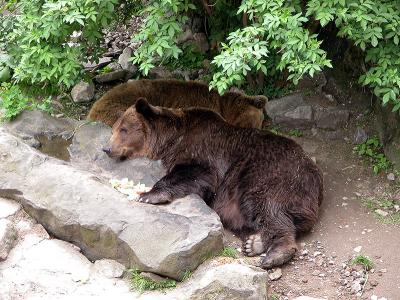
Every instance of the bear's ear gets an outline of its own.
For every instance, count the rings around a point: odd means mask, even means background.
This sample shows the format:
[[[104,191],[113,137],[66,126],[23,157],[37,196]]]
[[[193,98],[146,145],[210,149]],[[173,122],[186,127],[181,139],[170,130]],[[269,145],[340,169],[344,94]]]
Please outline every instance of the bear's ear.
[[[144,118],[149,119],[159,114],[159,109],[149,104],[147,100],[145,98],[141,97],[136,100],[135,107],[136,112],[142,115]]]
[[[259,109],[264,108],[264,107],[268,101],[268,98],[266,96],[262,95],[252,96],[252,105],[257,108]]]

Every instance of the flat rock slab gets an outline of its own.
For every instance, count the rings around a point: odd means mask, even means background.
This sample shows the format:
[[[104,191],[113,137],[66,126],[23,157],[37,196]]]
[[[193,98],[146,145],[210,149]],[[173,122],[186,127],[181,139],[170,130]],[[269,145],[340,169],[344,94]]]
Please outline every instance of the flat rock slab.
[[[201,263],[203,256],[222,250],[222,226],[218,216],[198,196],[189,196],[164,206],[155,206],[129,201],[101,179],[88,172],[79,170],[67,163],[47,156],[36,151],[0,127],[0,188],[11,188],[20,190],[23,194],[18,200],[27,212],[58,238],[78,245],[89,259],[94,260],[105,258],[114,259],[128,267],[136,267],[144,271],[148,271],[180,280],[187,270],[193,270]]]

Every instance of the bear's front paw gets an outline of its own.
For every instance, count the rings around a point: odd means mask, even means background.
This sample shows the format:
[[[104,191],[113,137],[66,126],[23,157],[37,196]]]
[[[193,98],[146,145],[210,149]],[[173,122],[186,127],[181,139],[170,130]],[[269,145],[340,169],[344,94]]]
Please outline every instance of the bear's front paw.
[[[161,204],[170,203],[172,200],[172,198],[170,194],[166,192],[154,192],[150,191],[150,192],[143,193],[138,200],[139,202],[153,204]]]

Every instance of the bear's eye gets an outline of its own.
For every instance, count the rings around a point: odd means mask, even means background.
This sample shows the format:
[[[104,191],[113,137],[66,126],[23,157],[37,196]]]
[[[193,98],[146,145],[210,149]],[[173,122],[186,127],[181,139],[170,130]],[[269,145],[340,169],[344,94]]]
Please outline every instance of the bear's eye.
[[[123,134],[127,133],[127,129],[125,128],[120,128],[120,133],[125,133]]]

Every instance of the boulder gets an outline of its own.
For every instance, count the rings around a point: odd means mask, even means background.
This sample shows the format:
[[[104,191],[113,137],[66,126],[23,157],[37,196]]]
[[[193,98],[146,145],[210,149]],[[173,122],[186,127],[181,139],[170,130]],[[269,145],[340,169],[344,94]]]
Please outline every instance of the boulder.
[[[79,246],[87,257],[92,260],[107,258],[115,260],[128,267],[132,267],[177,279],[181,278],[187,270],[194,270],[206,255],[220,251],[222,247],[222,226],[218,216],[197,196],[191,195],[164,206],[156,206],[129,201],[126,197],[116,191],[102,179],[89,172],[81,171],[67,163],[42,154],[0,128],[0,170],[0,188],[13,188],[21,191],[23,196],[16,198],[22,205],[28,214],[32,216],[56,237],[73,243]]]
[[[118,59],[118,63],[121,65],[122,69],[126,70],[134,74],[137,72],[137,67],[132,63],[131,59],[133,51],[132,48],[128,47],[126,47],[121,54]]]
[[[207,299],[230,300],[238,300],[245,299],[252,300],[266,299],[267,295],[267,272],[261,269],[240,263],[236,261],[221,264],[220,259],[207,263],[194,273],[190,280],[168,295],[174,299],[185,299],[196,300]]]
[[[148,76],[152,79],[164,79],[173,78],[173,74],[167,69],[164,67],[153,67],[149,72]]]
[[[205,53],[210,49],[210,47],[206,36],[205,33],[194,33],[193,36],[194,42],[193,42],[196,47],[197,47],[198,51],[204,54]]]
[[[99,83],[105,83],[120,80],[124,79],[126,75],[126,70],[120,69],[122,70],[118,70],[112,71],[108,73],[96,75],[94,78],[95,81]]]
[[[111,131],[110,127],[101,123],[91,123],[80,126],[76,130],[72,142],[68,149],[70,154],[70,160],[74,165],[78,165],[85,169],[95,172],[102,172],[104,177],[121,179],[126,177],[135,182],[140,182],[150,186],[154,184],[158,180],[165,175],[165,171],[160,161],[152,161],[144,158],[140,159],[130,160],[122,162],[110,159],[102,150],[107,144],[111,135]]]
[[[0,197],[0,219],[5,218],[6,218],[15,214],[21,209],[21,205],[18,203],[17,202],[6,199]],[[0,192],[1,194],[1,190]]]
[[[16,242],[17,238],[17,234],[13,224],[9,220],[5,219],[0,219],[0,262],[5,260],[7,257],[10,251],[14,246]]]
[[[313,117],[313,112],[312,107],[304,102],[303,96],[299,93],[283,97],[279,99],[275,99],[270,101],[266,103],[265,110],[267,114],[272,120],[276,124],[280,124],[290,128],[303,128],[310,127],[314,124]]]
[[[330,129],[334,130],[342,127],[346,125],[349,119],[350,114],[348,110],[344,109],[339,109],[334,107],[324,108],[320,107],[315,109],[315,120],[317,128],[326,129]]]
[[[6,123],[2,126],[12,133],[20,137],[25,140],[28,140],[34,138],[39,135],[43,135],[51,137],[56,136],[60,136],[66,138],[72,137],[75,128],[80,122],[66,118],[55,118],[51,116],[47,113],[40,110],[34,110],[32,111],[24,111],[14,120],[12,122]]]
[[[107,259],[101,259],[103,260],[98,260],[94,263],[93,270],[94,272],[99,273],[106,277],[107,278],[121,278],[125,270],[125,266],[113,260]]]
[[[76,103],[84,102],[88,102],[94,99],[94,92],[95,88],[94,87],[94,83],[90,82],[81,81],[73,87],[71,93],[72,100]]]

